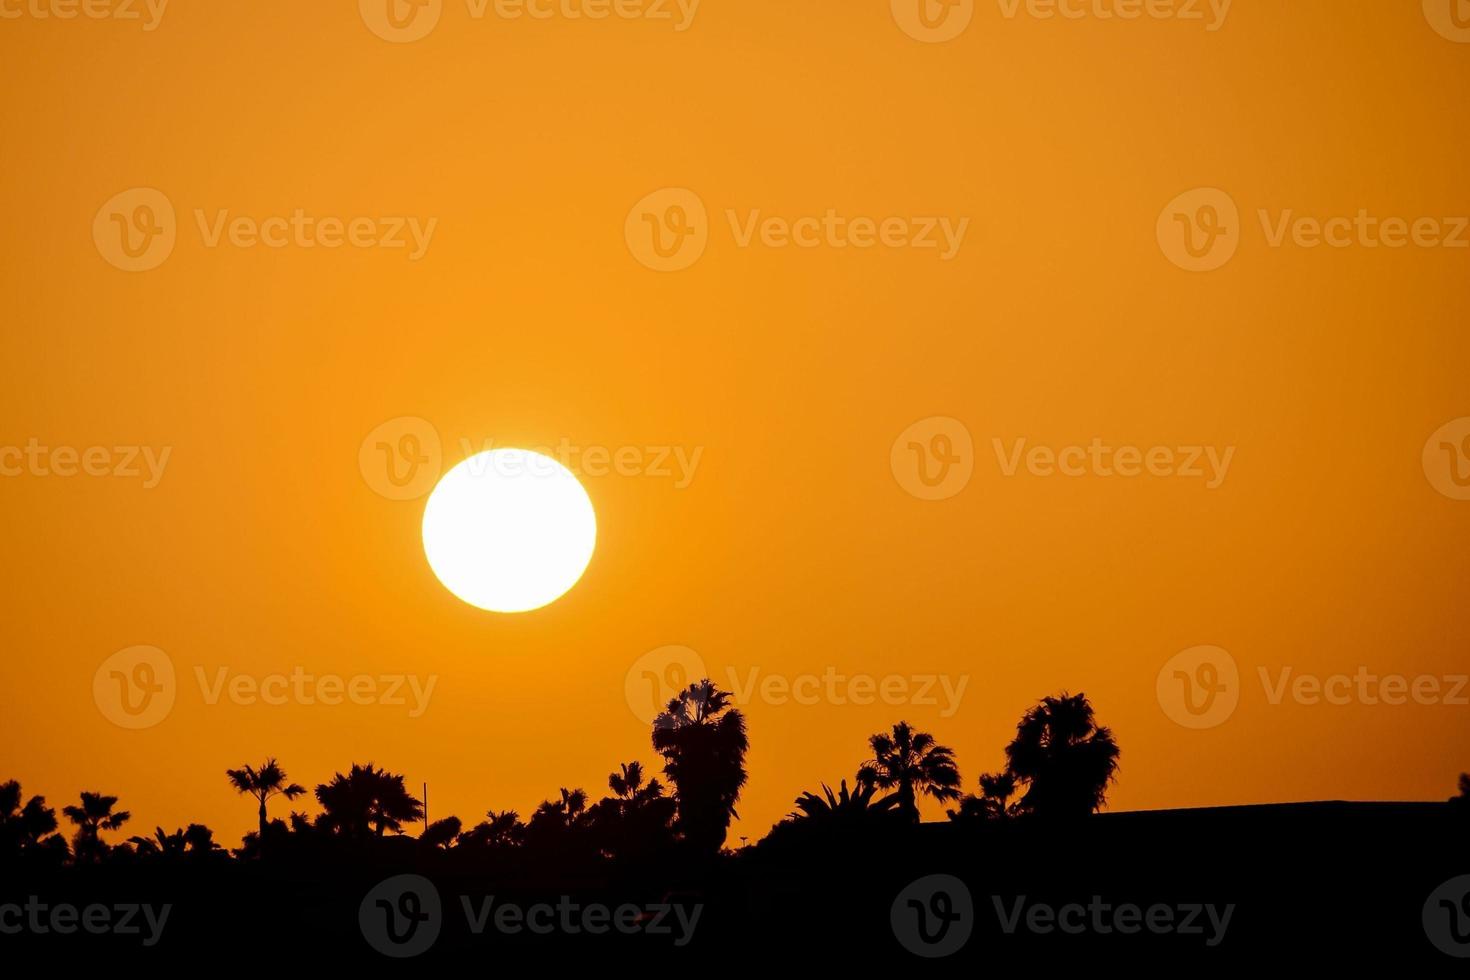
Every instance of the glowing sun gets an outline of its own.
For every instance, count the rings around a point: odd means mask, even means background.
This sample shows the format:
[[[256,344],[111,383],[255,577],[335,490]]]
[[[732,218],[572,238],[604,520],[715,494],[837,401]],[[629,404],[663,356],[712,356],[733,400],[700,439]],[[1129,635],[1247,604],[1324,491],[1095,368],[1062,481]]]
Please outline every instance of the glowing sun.
[[[567,592],[581,577],[595,549],[596,517],[589,497],[575,476],[556,460],[528,450],[498,449],[468,457],[445,474],[428,498],[422,525],[423,544],[429,565],[442,584],[457,597],[478,608],[503,613],[523,612],[546,606]]]

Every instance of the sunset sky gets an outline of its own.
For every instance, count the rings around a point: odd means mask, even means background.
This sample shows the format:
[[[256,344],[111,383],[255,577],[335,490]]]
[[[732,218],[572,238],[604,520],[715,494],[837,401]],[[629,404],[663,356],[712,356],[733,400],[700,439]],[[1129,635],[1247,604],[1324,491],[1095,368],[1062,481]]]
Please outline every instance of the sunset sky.
[[[619,761],[655,763],[640,684],[693,653],[749,717],[749,780],[729,842],[762,836],[801,792],[854,775],[868,735],[904,718],[955,747],[967,790],[998,767],[1020,713],[1045,694],[1085,691],[1124,750],[1111,810],[1317,799],[1444,799],[1470,761],[1469,490],[1456,481],[1470,451],[1469,185],[1470,12],[1445,3],[1317,1],[1153,4],[1190,16],[1109,17],[1129,0],[1074,0],[1064,18],[1042,3],[962,2],[943,41],[898,0],[626,0],[601,20],[572,0],[523,6],[444,0],[417,14],[439,20],[413,41],[373,1],[172,0],[157,20],[48,16],[51,0],[0,0],[0,187],[5,383],[0,389],[0,601],[5,624],[0,772],[59,807],[85,788],[119,795],[135,833],[204,821],[231,845],[256,821],[223,772],[273,755],[308,787],[368,759],[429,787],[431,817],[531,809],[565,785],[600,795]],[[540,447],[569,461],[596,508],[597,549],[579,583],[549,607],[507,616],[462,603],[429,570],[419,529],[432,480],[472,451]],[[98,668],[137,645],[162,650],[175,673],[166,712],[142,728],[116,724]],[[1191,727],[1167,695],[1176,654],[1194,679],[1200,645],[1224,650],[1238,673],[1227,718]],[[407,703],[325,704],[290,687],[279,705],[231,692],[295,672],[346,687],[360,674]],[[417,486],[389,481],[378,442],[423,452]],[[954,456],[949,484],[925,485],[909,443]],[[173,250],[128,256],[116,234],[147,227]],[[1223,250],[1191,255],[1181,221]],[[1306,218],[1332,224],[1335,243],[1317,245]],[[696,250],[660,255],[653,230]],[[1311,678],[1344,696],[1313,704]]]

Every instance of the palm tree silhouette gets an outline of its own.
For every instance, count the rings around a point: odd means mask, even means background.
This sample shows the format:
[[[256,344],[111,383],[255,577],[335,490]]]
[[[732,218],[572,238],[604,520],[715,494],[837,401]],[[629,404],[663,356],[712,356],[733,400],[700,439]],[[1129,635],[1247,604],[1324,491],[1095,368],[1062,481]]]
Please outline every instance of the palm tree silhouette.
[[[979,781],[981,792],[980,796],[968,795],[961,799],[958,811],[947,811],[951,820],[1003,820],[1015,814],[1015,808],[1009,801],[1016,791],[1016,778],[1011,772],[981,774]]]
[[[248,765],[238,769],[227,770],[226,775],[238,793],[252,795],[258,802],[259,838],[263,842],[267,834],[267,800],[276,795],[283,795],[288,801],[306,793],[306,789],[298,784],[287,782],[287,775],[274,758],[269,758],[258,770]]]
[[[128,840],[136,846],[138,854],[142,856],[167,857],[181,855],[186,851],[187,843],[183,829],[171,834],[166,833],[162,827],[156,827],[154,837],[133,836]]]
[[[0,859],[16,856],[23,852],[42,845],[42,838],[56,830],[58,825],[54,810],[46,806],[44,796],[33,796],[22,805],[22,790],[19,782],[12,780],[0,785]]]
[[[98,861],[106,854],[107,846],[100,838],[100,832],[117,830],[130,819],[130,812],[113,810],[118,801],[117,797],[83,791],[80,795],[80,806],[70,805],[63,807],[63,814],[78,828],[73,839],[73,853],[76,861]]]
[[[1096,725],[1093,708],[1083,693],[1071,697],[1064,692],[1059,697],[1047,697],[1026,712],[1018,724],[1016,736],[1006,749],[1008,772],[1028,789],[1016,806],[1018,812],[1049,818],[1085,816],[1104,806],[1107,787],[1115,779],[1120,751],[1110,729]]]
[[[663,798],[663,787],[657,778],[649,779],[645,784],[643,767],[640,762],[635,761],[620,765],[620,771],[610,774],[608,784],[618,804],[619,811],[626,815],[646,805],[651,801]]]
[[[920,818],[916,795],[923,793],[940,802],[959,800],[961,780],[952,749],[938,743],[930,733],[915,732],[907,722],[902,721],[892,727],[891,733],[877,733],[868,740],[874,757],[860,768],[857,778],[861,784],[897,791],[899,809],[910,822],[917,823]]]
[[[316,786],[315,794],[324,811],[318,822],[327,829],[349,837],[366,837],[371,833],[380,838],[388,830],[401,834],[403,823],[421,820],[423,816],[422,802],[412,796],[406,789],[403,776],[376,767],[371,763],[361,765],[353,763],[347,775],[336,773],[330,782]]]
[[[443,848],[447,849],[460,835],[462,828],[462,821],[456,815],[435,821],[427,827],[421,835],[420,840],[430,846]]]
[[[722,847],[742,789],[748,779],[743,760],[748,747],[745,718],[739,710],[730,706],[731,697],[705,678],[680,692],[654,721],[652,745],[665,759],[664,771],[675,786],[678,830],[697,854],[713,857]]]
[[[901,803],[898,795],[890,795],[874,800],[878,787],[873,783],[865,783],[858,778],[854,791],[849,792],[847,781],[842,779],[839,792],[835,796],[826,783],[822,784],[823,796],[807,791],[794,801],[798,812],[791,814],[793,819],[806,820],[824,826],[860,824],[873,818],[891,813]]]
[[[560,830],[569,830],[582,824],[587,805],[587,796],[584,790],[560,788],[560,800],[543,801],[534,812],[529,826],[539,832],[547,829]]]
[[[460,844],[498,849],[518,846],[524,842],[526,828],[516,811],[510,810],[499,812],[490,809],[487,813],[487,820],[481,822],[461,836]]]

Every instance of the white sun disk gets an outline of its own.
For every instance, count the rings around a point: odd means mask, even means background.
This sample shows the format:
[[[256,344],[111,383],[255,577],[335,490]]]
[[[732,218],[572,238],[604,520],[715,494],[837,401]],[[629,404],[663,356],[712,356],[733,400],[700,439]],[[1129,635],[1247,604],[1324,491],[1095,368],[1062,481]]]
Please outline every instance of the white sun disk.
[[[422,534],[426,557],[436,577],[454,595],[477,608],[504,613],[524,612],[546,606],[567,592],[581,577],[592,557],[596,539],[596,517],[589,497],[575,476],[557,461],[538,453],[517,449],[497,449],[470,456],[444,475],[429,497],[423,517]]]

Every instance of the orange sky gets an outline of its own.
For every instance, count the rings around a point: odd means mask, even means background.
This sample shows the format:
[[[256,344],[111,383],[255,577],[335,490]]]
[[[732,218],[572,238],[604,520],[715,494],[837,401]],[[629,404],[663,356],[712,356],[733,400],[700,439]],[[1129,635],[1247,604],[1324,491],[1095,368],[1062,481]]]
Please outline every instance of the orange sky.
[[[1465,227],[1469,47],[1444,4],[1237,1],[1225,16],[1109,18],[1130,0],[1073,2],[1081,18],[1041,17],[1047,6],[978,1],[958,37],[930,44],[899,2],[752,0],[622,5],[642,17],[510,17],[447,0],[424,38],[400,44],[375,35],[354,3],[172,0],[157,22],[48,17],[50,0],[0,0],[5,385],[0,387],[6,707],[0,719],[0,773],[58,805],[85,788],[119,794],[138,831],[202,820],[231,842],[255,822],[222,773],[274,753],[306,785],[366,759],[430,783],[433,816],[531,808],[564,785],[600,791],[618,761],[654,759],[628,692],[650,650],[688,646],[722,684],[842,675],[802,701],[750,694],[751,777],[732,838],[761,836],[800,791],[853,773],[868,734],[904,717],[956,747],[967,787],[994,767],[1021,711],[1047,692],[1085,690],[1124,747],[1114,809],[1324,798],[1439,799],[1470,761],[1462,585],[1470,579],[1470,505],[1434,454],[1470,432],[1466,272]],[[581,583],[552,607],[515,617],[481,612],[453,598],[427,570],[418,533],[424,499],[389,500],[359,450],[380,423],[422,418],[440,441],[444,469],[473,446],[574,447],[600,521],[598,549]],[[172,708],[148,728],[118,727],[93,693],[100,664],[136,644],[162,649],[176,670]],[[219,679],[246,685],[299,671],[317,677],[434,677],[427,707],[211,696]],[[1227,650],[1239,672],[1234,712],[1212,727],[1181,727],[1160,703],[1166,662],[1200,644]],[[668,187],[692,191],[701,256],[686,268],[655,272],[634,205]],[[173,209],[174,250],[148,271],[123,271],[110,214],[138,215],[134,188],[156,188]],[[910,425],[936,418],[970,478],[931,501],[904,469]],[[162,473],[63,477],[68,454],[25,457],[28,447],[146,447]],[[1194,272],[1168,228],[1221,201],[1228,263]],[[325,217],[370,238],[414,218],[425,248],[322,247]],[[1330,683],[1358,671],[1438,681],[1441,695],[1385,705],[1380,687]],[[1096,442],[1110,453],[1161,449],[1154,472],[1105,477],[1084,451]],[[1276,691],[1284,669],[1350,693],[1337,705]],[[1421,223],[1417,242],[1384,248],[1358,214]],[[266,223],[284,247],[252,245],[221,220],[294,218],[313,230]],[[1231,454],[1219,480],[1183,474],[1192,446]],[[852,704],[856,676],[889,682],[890,703]],[[1293,220],[1342,218],[1333,248]],[[785,246],[769,216],[797,223],[814,247]],[[1080,476],[1049,471],[1034,447],[1063,454]],[[127,469],[110,451],[93,470]]]

